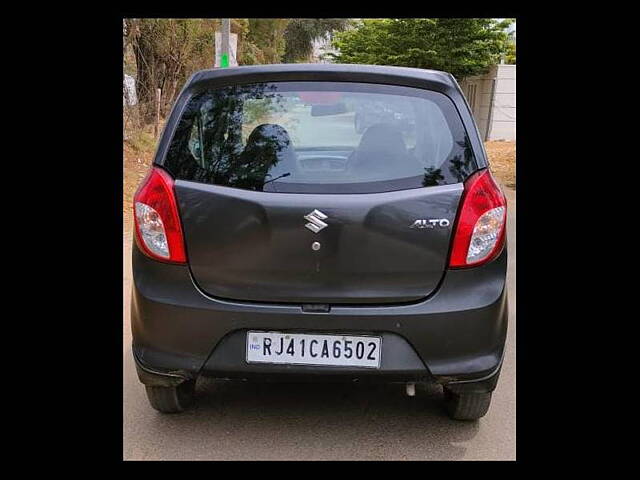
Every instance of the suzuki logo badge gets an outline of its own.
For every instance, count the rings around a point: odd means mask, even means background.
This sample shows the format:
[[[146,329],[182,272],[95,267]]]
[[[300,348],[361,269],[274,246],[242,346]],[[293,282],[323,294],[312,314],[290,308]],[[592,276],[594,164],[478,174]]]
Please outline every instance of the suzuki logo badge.
[[[306,229],[307,228],[316,234],[329,225],[322,221],[329,218],[319,210],[315,209],[315,210],[308,214],[303,217],[310,222],[305,225]]]

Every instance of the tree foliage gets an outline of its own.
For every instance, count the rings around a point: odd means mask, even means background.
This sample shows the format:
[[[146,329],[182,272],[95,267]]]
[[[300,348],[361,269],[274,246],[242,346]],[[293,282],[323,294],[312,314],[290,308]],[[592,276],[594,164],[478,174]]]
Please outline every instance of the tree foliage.
[[[125,19],[123,26],[123,39],[124,71],[136,78],[136,88],[138,95],[140,121],[144,124],[151,122],[155,114],[155,101],[156,89],[161,88],[161,115],[166,116],[181,87],[192,73],[199,70],[213,67],[215,31],[221,28],[221,19],[146,19]],[[239,64],[252,64],[279,63],[285,51],[284,32],[290,19],[231,19],[230,31],[238,35],[237,59]]]
[[[125,19],[123,23],[123,46],[124,72],[135,77],[139,104],[135,109],[135,123],[149,124],[155,116],[155,101],[156,89],[161,88],[161,116],[166,116],[181,87],[192,73],[201,69],[212,68],[214,60],[214,34],[221,26],[221,19],[146,19]],[[312,50],[312,41],[335,29],[342,29],[349,21],[345,19],[302,19],[256,18],[252,19],[231,19],[231,32],[238,34],[237,61],[241,65],[282,63],[284,57],[297,61],[307,59]]]
[[[499,62],[502,55],[506,53],[508,46],[508,36],[506,29],[513,21],[509,19],[502,21],[491,19],[463,18],[456,19],[452,18],[410,18],[406,19],[378,19],[364,20],[353,29],[337,33],[334,38],[334,46],[340,51],[331,57],[342,63],[374,64],[404,66],[447,71],[459,79],[486,72],[490,66]]]
[[[505,63],[510,64],[516,64],[516,43],[515,38],[511,37],[509,42],[507,48],[505,56]]]
[[[277,18],[269,18],[265,19],[248,19],[248,32],[243,41],[243,54],[238,63],[243,65],[280,63],[285,51],[285,44],[284,33],[290,20]]]
[[[293,63],[309,61],[313,50],[313,42],[335,31],[341,31],[346,29],[351,23],[350,19],[339,18],[313,19],[298,18],[290,21],[286,29],[284,38],[286,47],[283,59],[283,63]]]
[[[160,88],[162,93],[161,102],[161,112],[163,116],[167,114],[179,89],[192,72],[210,66],[212,61],[212,38],[215,27],[214,22],[200,19],[127,19],[125,25],[124,48],[131,47],[135,60],[136,88],[141,110],[142,120],[148,122],[153,116],[156,89]]]
[[[318,19],[246,18],[231,20],[231,32],[238,35],[237,60],[240,65],[304,62],[310,60],[314,41],[336,31],[334,44],[340,51],[335,60],[345,63],[399,65],[446,70],[460,78],[480,73],[504,55],[507,62],[515,62],[515,43],[508,41],[505,29],[512,21],[499,22],[489,19],[397,19],[365,20],[355,25],[351,19]],[[124,72],[135,77],[139,105],[130,109],[135,112],[133,123],[149,124],[155,118],[155,90],[161,88],[161,116],[166,116],[180,89],[192,73],[198,70],[213,67],[214,57],[214,34],[221,26],[221,19],[150,19],[125,19],[123,25],[123,48]]]

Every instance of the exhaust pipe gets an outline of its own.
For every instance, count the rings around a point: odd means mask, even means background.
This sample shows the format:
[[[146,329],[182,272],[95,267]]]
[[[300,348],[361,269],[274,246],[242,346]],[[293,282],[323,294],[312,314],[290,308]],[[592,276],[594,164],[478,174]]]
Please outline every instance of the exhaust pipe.
[[[410,397],[416,396],[415,395],[415,384],[413,383],[407,383],[406,386],[406,394]]]

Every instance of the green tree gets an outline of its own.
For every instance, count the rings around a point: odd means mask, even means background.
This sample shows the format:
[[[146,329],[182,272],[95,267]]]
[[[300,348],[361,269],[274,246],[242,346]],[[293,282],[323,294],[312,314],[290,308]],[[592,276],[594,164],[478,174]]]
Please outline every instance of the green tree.
[[[124,71],[135,77],[139,104],[136,108],[136,118],[134,122],[143,126],[152,122],[155,117],[155,97],[157,88],[161,88],[161,115],[166,116],[180,88],[194,71],[213,67],[214,57],[214,32],[221,28],[221,19],[186,19],[146,18],[142,19],[125,19],[123,23],[123,41]],[[241,65],[281,63],[285,55],[297,61],[308,56],[312,49],[313,40],[333,30],[343,28],[349,21],[345,19],[289,19],[275,18],[239,19],[231,19],[231,32],[238,34],[237,61]],[[287,48],[287,38],[292,42]]]
[[[345,30],[351,23],[350,19],[333,18],[319,19],[313,19],[297,18],[290,21],[285,31],[284,39],[286,47],[283,59],[283,63],[292,63],[309,61],[313,50],[313,42],[332,32]]]
[[[153,118],[156,88],[160,88],[162,92],[161,103],[161,112],[163,116],[167,114],[180,87],[194,70],[210,67],[213,56],[211,44],[214,28],[214,22],[198,19],[127,19],[124,28],[124,48],[131,47],[135,57],[136,87],[139,101],[142,108],[143,122],[148,123]]]
[[[516,51],[515,44],[509,44],[507,51],[505,55],[505,63],[508,64],[516,64]]]
[[[446,71],[460,79],[486,72],[490,66],[499,62],[502,55],[506,53],[509,41],[506,29],[514,20],[510,19],[499,21],[492,19],[462,18],[424,19],[411,18],[407,19],[378,19],[364,20],[353,29],[336,33],[333,44],[338,49],[338,53],[332,56],[337,62],[403,66]]]
[[[284,34],[290,19],[268,18],[266,19],[248,19],[248,29],[247,33],[243,39],[242,48],[243,52],[239,64],[244,65],[280,63],[285,51],[285,43]]]
[[[515,37],[512,32],[510,35],[506,53],[505,56],[505,63],[510,64],[516,64],[516,42]]]

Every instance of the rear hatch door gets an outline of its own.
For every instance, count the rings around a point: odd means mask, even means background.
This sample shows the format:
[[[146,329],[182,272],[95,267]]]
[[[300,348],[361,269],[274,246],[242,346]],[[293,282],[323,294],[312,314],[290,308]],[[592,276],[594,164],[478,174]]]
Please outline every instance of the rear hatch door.
[[[426,297],[436,289],[445,272],[454,220],[463,187],[457,184],[371,194],[301,194],[258,192],[178,180],[175,185],[182,220],[189,263],[194,280],[203,291],[212,296],[243,301],[347,304],[408,302]]]

